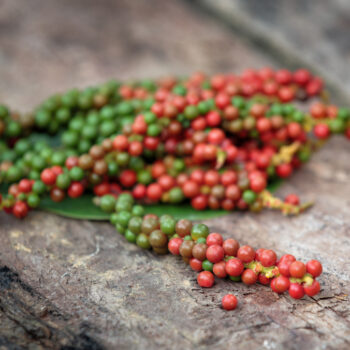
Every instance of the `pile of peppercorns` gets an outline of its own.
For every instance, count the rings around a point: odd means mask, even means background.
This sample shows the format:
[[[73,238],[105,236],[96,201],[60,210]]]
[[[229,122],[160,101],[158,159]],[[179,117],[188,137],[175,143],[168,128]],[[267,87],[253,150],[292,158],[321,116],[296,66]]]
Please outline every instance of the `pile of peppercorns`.
[[[106,211],[111,212],[110,221],[116,228],[118,232],[125,236],[126,240],[144,249],[151,249],[158,254],[165,254],[169,252],[174,255],[179,255],[195,271],[199,272],[197,279],[198,283],[201,287],[208,288],[214,285],[215,277],[222,278],[228,278],[235,282],[242,282],[247,285],[251,285],[257,282],[266,285],[270,284],[272,290],[277,293],[283,293],[288,291],[290,296],[296,299],[301,299],[304,295],[315,296],[320,290],[320,284],[316,279],[322,272],[322,264],[316,260],[311,260],[305,265],[302,261],[297,261],[293,255],[288,254],[284,255],[278,260],[275,251],[261,248],[255,251],[250,245],[240,246],[236,240],[231,238],[224,240],[220,233],[209,233],[209,228],[204,224],[192,222],[186,219],[176,220],[170,215],[165,214],[160,217],[153,214],[144,215],[144,208],[136,203],[131,193],[122,193],[116,198],[111,195],[102,196],[98,204]],[[227,309],[236,299],[229,296],[222,306]]]
[[[42,196],[49,195],[53,202],[61,202],[67,197],[76,198],[89,191],[96,195],[95,203],[111,214],[111,220],[128,240],[146,248],[152,247],[157,253],[178,252],[188,261],[193,269],[200,271],[199,284],[204,286],[213,282],[213,274],[250,284],[255,282],[268,283],[272,277],[271,288],[278,292],[289,290],[290,295],[296,298],[317,293],[319,286],[312,271],[316,263],[310,261],[306,266],[287,254],[277,262],[276,254],[270,250],[254,251],[249,245],[239,248],[235,240],[223,241],[217,233],[202,238],[203,226],[182,220],[176,222],[168,217],[142,216],[142,206],[159,202],[177,204],[187,201],[197,210],[212,209],[261,211],[265,207],[281,210],[284,214],[298,214],[310,204],[300,204],[298,196],[291,194],[283,200],[274,197],[266,188],[278,178],[287,178],[306,161],[322,142],[332,134],[343,134],[350,139],[350,110],[318,101],[311,105],[309,114],[290,103],[323,96],[323,81],[303,68],[294,72],[264,68],[260,70],[247,70],[240,75],[220,74],[210,77],[197,73],[186,79],[167,78],[156,81],[147,80],[127,83],[112,81],[97,87],[90,87],[80,91],[76,89],[50,97],[31,113],[20,114],[0,105],[0,182],[9,185],[8,194],[0,199],[0,208],[20,218],[26,216],[29,209],[38,207]],[[32,135],[54,134],[60,140],[54,147]],[[121,199],[126,197],[136,201],[137,205]],[[227,250],[230,243],[238,249]]]

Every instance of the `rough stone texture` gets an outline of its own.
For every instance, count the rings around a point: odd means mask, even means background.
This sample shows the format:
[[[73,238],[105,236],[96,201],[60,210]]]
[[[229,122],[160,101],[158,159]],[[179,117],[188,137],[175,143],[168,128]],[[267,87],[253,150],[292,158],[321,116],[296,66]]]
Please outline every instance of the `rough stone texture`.
[[[350,321],[348,296],[350,289],[348,256],[350,227],[349,215],[350,203],[350,180],[349,143],[340,138],[335,138],[277,192],[280,196],[293,192],[301,194],[303,200],[316,200],[315,206],[299,217],[287,218],[278,213],[266,211],[260,215],[236,213],[207,222],[213,230],[257,247],[270,247],[282,254],[288,252],[304,259],[317,258],[324,263],[324,273],[320,279],[323,291],[316,297],[295,301],[286,296],[277,296],[264,286],[249,287],[220,280],[212,289],[203,290],[197,286],[195,273],[179,259],[172,256],[160,257],[129,244],[106,223],[71,220],[39,212],[31,213],[23,222],[0,213],[0,349],[42,349],[46,348],[69,349],[185,349],[214,347],[218,349],[348,349],[350,345]],[[112,77],[158,76],[167,73],[185,73],[198,69],[209,71],[236,71],[248,66],[283,64],[269,61],[267,54],[247,44],[228,29],[180,2],[148,1],[131,2],[125,1],[13,1],[0,2],[0,98],[22,110],[31,107],[53,91],[99,82]],[[235,312],[224,312],[219,306],[221,297],[228,292],[236,293],[240,304]]]

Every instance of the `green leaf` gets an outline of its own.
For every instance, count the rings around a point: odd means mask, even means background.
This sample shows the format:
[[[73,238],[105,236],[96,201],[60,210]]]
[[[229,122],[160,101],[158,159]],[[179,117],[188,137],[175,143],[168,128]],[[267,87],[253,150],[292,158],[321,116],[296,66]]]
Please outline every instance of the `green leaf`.
[[[104,212],[92,202],[94,196],[90,194],[84,194],[83,196],[74,199],[70,198],[66,198],[63,202],[55,203],[48,197],[43,198],[40,204],[40,209],[63,216],[76,219],[99,220],[97,221],[109,220],[109,214]],[[198,211],[192,208],[189,204],[183,205],[171,205],[157,204],[155,205],[151,205],[145,206],[146,213],[150,213],[158,215],[168,214],[173,215],[176,219],[185,218],[192,220],[201,220],[224,215],[229,212],[222,210],[212,210]]]

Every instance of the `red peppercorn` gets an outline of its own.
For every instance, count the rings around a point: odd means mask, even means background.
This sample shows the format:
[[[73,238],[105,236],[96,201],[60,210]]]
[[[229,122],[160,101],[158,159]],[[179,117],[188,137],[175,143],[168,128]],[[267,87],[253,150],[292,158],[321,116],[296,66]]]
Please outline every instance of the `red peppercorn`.
[[[206,256],[209,261],[213,263],[216,263],[223,260],[224,256],[224,250],[221,245],[214,244],[214,245],[209,246],[207,249]]]
[[[14,215],[18,218],[23,218],[27,215],[28,211],[28,206],[25,202],[21,201],[17,201],[13,207],[12,211]]]
[[[55,165],[56,166],[52,166],[51,169],[56,176],[56,177],[64,172],[63,171],[63,170],[61,166]]]
[[[170,239],[170,241],[168,243],[168,248],[171,254],[176,255],[180,255],[180,247],[183,241],[183,239],[178,237],[177,237]]]
[[[254,250],[251,246],[247,245],[246,245],[239,248],[237,253],[237,257],[245,263],[248,263],[255,259],[255,252]]]
[[[223,246],[225,253],[225,255],[230,256],[237,256],[237,252],[239,248],[239,243],[234,239],[227,239],[223,242]]]
[[[221,204],[222,209],[227,211],[231,211],[235,208],[235,204],[233,200],[227,198],[223,200]]]
[[[289,71],[285,69],[280,69],[282,70],[278,70],[275,74],[275,78],[278,83],[284,85],[289,84],[292,80],[292,73]]]
[[[276,172],[278,176],[282,178],[286,178],[290,176],[293,170],[291,164],[287,163],[285,163],[278,165],[276,168]]]
[[[319,293],[320,289],[320,285],[318,281],[314,280],[312,284],[310,285],[304,284],[303,286],[305,294],[311,297]]]
[[[166,173],[166,168],[165,164],[161,161],[156,161],[152,166],[151,171],[152,177],[156,179],[157,178]]]
[[[228,275],[227,274],[225,266],[227,264],[223,261],[221,261],[219,262],[214,264],[213,267],[213,272],[215,275],[216,276],[220,278],[224,278]]]
[[[137,176],[135,171],[128,169],[126,170],[124,170],[120,175],[119,180],[123,187],[131,187],[135,184],[137,180]]]
[[[198,117],[191,122],[191,126],[194,130],[198,131],[199,130],[203,130],[207,127],[207,123],[205,118],[203,117]]]
[[[203,195],[198,195],[191,200],[191,204],[194,209],[199,210],[203,210],[207,207],[208,203],[208,199],[207,196]]]
[[[133,197],[136,199],[143,199],[146,195],[147,190],[145,185],[141,184],[138,184],[133,188],[132,193]]]
[[[326,124],[317,124],[314,128],[314,133],[317,138],[322,139],[327,139],[330,135],[330,129],[328,125]]]
[[[72,182],[69,187],[67,193],[68,191],[68,196],[72,198],[76,198],[81,196],[83,194],[84,190],[84,186],[79,182]]]
[[[323,82],[322,80],[318,78],[314,78],[307,84],[305,90],[309,97],[310,96],[314,96],[320,93],[323,87]]]
[[[297,283],[291,283],[289,289],[289,294],[292,298],[297,299],[301,299],[305,294],[303,286]]]
[[[105,182],[102,183],[95,186],[94,187],[94,192],[96,196],[103,196],[110,193],[110,184]]]
[[[144,140],[144,144],[145,148],[149,149],[150,150],[156,150],[159,144],[159,139],[155,137],[146,136]]]
[[[317,119],[321,119],[326,117],[327,113],[327,110],[324,104],[319,102],[314,104],[313,104],[310,109],[310,112],[313,118]]]
[[[199,184],[192,180],[188,180],[183,184],[182,189],[184,194],[187,198],[191,198],[195,197],[200,193],[200,189]]]
[[[263,274],[259,274],[258,277],[259,284],[260,283],[264,285],[266,285],[270,283],[270,279],[268,278]]]
[[[216,111],[209,111],[211,112],[207,113],[206,118],[207,125],[210,127],[215,127],[219,125],[220,125],[221,121],[221,117],[219,113]]]
[[[129,145],[128,149],[128,153],[132,156],[139,156],[141,155],[143,151],[143,147],[141,142],[137,141],[132,141]]]
[[[220,174],[215,170],[208,170],[205,174],[204,178],[205,184],[211,187],[217,185],[220,181]]]
[[[216,145],[220,145],[223,141],[225,137],[225,133],[220,129],[216,128],[211,130],[210,130],[207,137],[208,138],[208,142]]]
[[[271,283],[271,287],[274,292],[279,293],[283,293],[289,289],[290,285],[290,283],[289,278],[281,275],[272,280]]]
[[[44,169],[41,174],[41,180],[45,183],[43,184],[50,185],[54,185],[56,181],[56,174],[51,170],[53,169],[48,168],[46,169]]]
[[[198,271],[198,272],[202,271],[202,261],[198,259],[194,258],[191,258],[189,262],[190,266],[194,271]]]
[[[190,176],[191,180],[195,181],[196,182],[200,185],[203,184],[204,180],[205,173],[204,172],[202,169],[197,169],[193,171]]]
[[[291,276],[297,278],[301,278],[305,275],[306,271],[306,267],[305,264],[300,261],[293,261],[289,267],[289,272]]]
[[[220,109],[225,109],[230,103],[230,96],[225,93],[220,93],[216,96],[215,100],[216,106]]]
[[[65,162],[65,166],[69,169],[71,169],[76,166],[78,166],[79,162],[79,158],[76,156],[71,156],[67,158]]]
[[[275,265],[277,258],[276,253],[272,250],[263,250],[259,255],[259,259],[261,263],[264,267],[269,267]]]
[[[259,193],[263,191],[266,188],[267,184],[267,183],[264,177],[260,176],[256,176],[250,180],[250,187],[254,192]]]
[[[223,309],[228,310],[233,310],[237,307],[237,303],[238,303],[237,299],[234,295],[230,294],[226,294],[222,299],[222,305]]]
[[[284,201],[289,204],[294,205],[299,205],[300,201],[298,196],[294,194],[290,194],[288,195],[287,195]]]
[[[244,284],[250,285],[256,283],[256,282],[258,278],[257,274],[251,269],[245,269],[241,277]]]
[[[244,265],[242,261],[239,259],[233,258],[235,259],[231,259],[226,262],[225,269],[228,275],[237,277],[241,275],[244,269]]]
[[[237,175],[235,171],[231,170],[226,170],[221,176],[221,183],[226,187],[230,185],[232,185],[236,183],[237,181]]]
[[[176,183],[175,179],[172,176],[165,174],[161,176],[157,179],[157,181],[164,191],[167,191],[174,187]]]
[[[287,128],[288,136],[293,139],[298,139],[303,131],[301,125],[298,123],[296,122],[292,122],[288,124]]]
[[[294,99],[295,93],[293,89],[291,87],[287,86],[282,86],[284,87],[280,87],[278,91],[278,96],[282,102],[288,102]]]
[[[209,271],[203,271],[199,273],[197,277],[197,281],[200,286],[205,288],[209,288],[213,286],[214,282],[214,275]]]
[[[300,69],[296,71],[295,71],[293,75],[293,78],[294,82],[298,84],[303,86],[304,85],[310,80],[311,76],[311,74],[305,69]]]
[[[206,241],[207,246],[215,245],[219,245],[222,246],[223,244],[223,239],[221,234],[217,233],[211,233],[207,236]]]
[[[32,181],[28,179],[23,179],[19,182],[18,187],[19,192],[26,193],[27,193],[31,192],[32,188]]]
[[[146,190],[147,196],[148,198],[154,201],[158,201],[162,196],[163,192],[162,187],[157,183],[152,183],[154,184],[150,184],[147,188],[147,192]]]
[[[234,201],[236,201],[241,198],[241,191],[237,185],[233,184],[234,185],[228,185],[230,186],[226,187],[225,194],[226,197]]]
[[[323,269],[321,263],[317,260],[311,260],[307,262],[306,267],[306,271],[311,274],[314,278],[318,277],[322,272]]]

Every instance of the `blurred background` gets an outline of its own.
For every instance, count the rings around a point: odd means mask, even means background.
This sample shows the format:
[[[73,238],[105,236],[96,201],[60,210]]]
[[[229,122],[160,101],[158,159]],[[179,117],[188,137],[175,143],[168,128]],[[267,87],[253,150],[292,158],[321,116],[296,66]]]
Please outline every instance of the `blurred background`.
[[[245,68],[266,66],[295,68],[301,66],[310,67],[317,73],[321,73],[330,85],[337,102],[347,103],[347,97],[350,93],[350,0],[320,0],[316,1],[296,0],[263,0],[172,0],[168,1],[158,0],[55,0],[0,0],[0,100],[20,110],[28,110],[52,93],[75,87],[83,87],[114,78],[127,79],[143,77],[157,77],[172,74],[186,75],[191,72],[201,70],[208,73],[221,72],[238,72]]]

